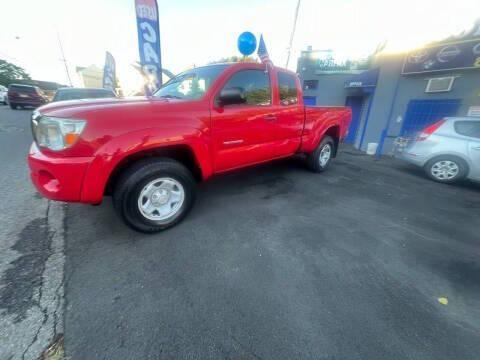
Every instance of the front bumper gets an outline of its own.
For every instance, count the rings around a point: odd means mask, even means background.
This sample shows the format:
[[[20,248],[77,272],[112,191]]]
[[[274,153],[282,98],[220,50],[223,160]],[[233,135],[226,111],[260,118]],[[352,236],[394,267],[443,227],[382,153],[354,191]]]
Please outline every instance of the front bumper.
[[[88,167],[94,158],[88,157],[79,157],[57,158],[50,157],[44,154],[40,151],[35,143],[32,143],[28,157],[28,162],[30,169],[32,182],[38,191],[45,197],[52,200],[71,202],[81,202],[81,194],[84,176]]]

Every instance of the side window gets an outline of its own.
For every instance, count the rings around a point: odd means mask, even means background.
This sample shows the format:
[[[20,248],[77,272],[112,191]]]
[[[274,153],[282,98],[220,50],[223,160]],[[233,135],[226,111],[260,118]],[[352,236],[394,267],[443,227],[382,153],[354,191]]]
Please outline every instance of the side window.
[[[471,137],[480,138],[480,121],[458,121],[454,123],[455,130],[458,134]]]
[[[245,93],[246,101],[246,105],[258,105],[260,106],[271,105],[271,88],[269,75],[262,70],[243,70],[234,74],[227,82],[224,86],[224,89],[235,88],[242,88]]]
[[[278,72],[278,81],[280,101],[281,105],[287,106],[289,105],[293,105],[298,103],[298,96],[296,84],[296,79],[293,75],[281,72]]]

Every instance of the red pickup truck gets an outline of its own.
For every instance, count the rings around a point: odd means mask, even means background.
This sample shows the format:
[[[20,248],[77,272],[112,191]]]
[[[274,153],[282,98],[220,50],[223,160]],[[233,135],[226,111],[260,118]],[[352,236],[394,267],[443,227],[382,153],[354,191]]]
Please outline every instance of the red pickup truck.
[[[345,136],[351,117],[350,109],[342,107],[312,107],[303,105],[301,86],[297,75],[287,70],[254,63],[219,64],[196,68],[182,73],[169,81],[151,97],[58,102],[41,107],[32,114],[32,129],[34,140],[28,158],[33,183],[42,195],[53,200],[99,204],[105,195],[112,195],[114,207],[126,223],[135,230],[148,233],[163,230],[176,224],[185,216],[194,203],[196,183],[207,179],[215,174],[296,154],[305,154],[309,168],[316,172],[325,170],[336,153],[339,144]]]

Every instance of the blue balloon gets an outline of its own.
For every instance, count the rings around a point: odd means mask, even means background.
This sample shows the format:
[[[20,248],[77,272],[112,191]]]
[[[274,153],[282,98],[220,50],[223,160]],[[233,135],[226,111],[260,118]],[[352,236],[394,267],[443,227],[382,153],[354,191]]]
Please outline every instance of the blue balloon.
[[[257,43],[256,38],[253,33],[246,31],[248,32],[243,32],[238,38],[237,44],[238,46],[239,52],[245,56],[252,54],[255,50],[257,46]]]

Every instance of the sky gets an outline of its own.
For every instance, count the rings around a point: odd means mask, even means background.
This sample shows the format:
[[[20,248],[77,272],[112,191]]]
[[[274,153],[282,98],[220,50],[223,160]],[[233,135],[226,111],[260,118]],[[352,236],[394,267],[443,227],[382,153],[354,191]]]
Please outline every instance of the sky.
[[[57,34],[62,42],[74,86],[78,81],[74,67],[94,64],[103,67],[106,50],[110,51],[117,61],[117,75],[123,87],[129,89],[140,88],[141,78],[131,64],[139,60],[134,5],[134,0],[15,0],[0,0],[0,58],[22,66],[34,79],[68,83],[65,68],[61,58]],[[386,51],[393,52],[408,50],[468,29],[480,15],[478,11],[478,0],[441,1],[437,0],[404,0],[400,1],[382,0],[301,0],[300,8],[289,68],[295,71],[298,55],[310,45],[315,49],[331,49],[338,59],[353,59],[365,57],[372,53],[380,42],[388,41]],[[159,8],[162,58],[163,67],[175,73],[225,57],[239,54],[236,45],[238,35],[244,31],[251,31],[258,37],[262,32],[271,58],[276,65],[285,67],[288,46],[297,0],[177,0],[173,1],[157,0]]]

